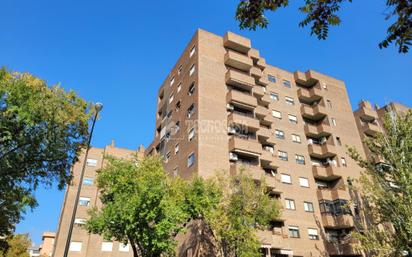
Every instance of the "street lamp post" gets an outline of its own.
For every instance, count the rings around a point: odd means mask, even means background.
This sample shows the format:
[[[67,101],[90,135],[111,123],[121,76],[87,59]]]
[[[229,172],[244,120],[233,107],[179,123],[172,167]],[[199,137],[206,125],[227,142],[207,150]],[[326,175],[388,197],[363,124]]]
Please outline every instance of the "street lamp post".
[[[70,224],[64,251],[64,257],[67,257],[70,245],[71,237],[73,229],[78,204],[80,196],[80,193],[81,189],[87,161],[88,154],[94,129],[98,114],[102,109],[104,104],[97,102],[94,107],[95,109],[95,114],[93,120],[91,130],[89,135],[83,164],[81,172],[75,201]]]

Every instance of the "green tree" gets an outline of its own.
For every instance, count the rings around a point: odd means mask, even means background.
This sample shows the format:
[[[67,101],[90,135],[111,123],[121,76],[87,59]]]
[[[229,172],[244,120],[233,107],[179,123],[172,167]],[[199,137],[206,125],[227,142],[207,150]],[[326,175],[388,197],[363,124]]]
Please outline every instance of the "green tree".
[[[90,218],[86,225],[87,231],[101,235],[108,239],[112,239],[125,243],[129,242],[133,250],[134,256],[153,257],[164,255],[173,255],[176,244],[174,238],[177,233],[183,229],[183,224],[190,218],[184,208],[185,184],[181,179],[168,177],[164,170],[161,159],[156,157],[148,157],[139,162],[137,159],[125,160],[110,158],[106,166],[98,172],[97,185],[101,191],[100,199],[104,206],[99,210],[95,208],[90,211]]]
[[[215,240],[217,241],[222,255],[226,257],[258,257],[262,255],[259,251],[260,245],[255,233],[260,229],[267,229],[271,221],[280,215],[280,211],[277,201],[271,198],[268,194],[268,188],[264,181],[257,182],[247,175],[242,171],[240,174],[228,177],[220,175],[214,180],[203,180],[199,178],[189,185],[189,202],[192,207],[191,215],[195,218],[202,218],[203,220],[211,230]]]
[[[380,48],[385,48],[394,42],[400,53],[407,53],[412,42],[412,0],[387,0],[386,4],[388,9],[387,20],[394,19],[394,23],[387,28],[387,36],[379,45]],[[298,24],[302,27],[311,25],[311,34],[315,34],[320,39],[326,39],[329,31],[329,26],[335,26],[341,24],[341,19],[337,14],[343,4],[352,2],[352,0],[305,0],[303,6],[298,9],[307,16]],[[247,28],[255,31],[257,27],[266,28],[269,22],[265,15],[265,11],[275,11],[280,8],[289,6],[289,0],[240,0],[236,13],[236,18],[240,23],[242,29]]]
[[[384,163],[377,164],[373,161],[364,160],[355,149],[350,149],[350,156],[357,161],[361,167],[365,168],[365,172],[355,185],[355,189],[357,189],[364,198],[360,202],[362,211],[365,217],[367,226],[353,235],[361,241],[361,248],[372,256],[405,256],[405,252],[409,252],[408,256],[412,256],[412,110],[405,115],[398,115],[395,113],[388,113],[385,118],[383,127],[385,132],[378,134],[376,138],[367,139],[365,143],[375,157],[385,160]]]
[[[27,73],[11,73],[3,68],[0,72],[0,236],[9,235],[14,229],[15,224],[21,220],[22,214],[28,207],[33,208],[37,204],[33,192],[40,184],[48,186],[57,181],[60,189],[69,182],[71,177],[70,168],[77,159],[80,149],[85,145],[88,134],[88,104],[73,92],[66,92],[59,86],[48,87],[46,82]]]
[[[31,242],[27,234],[19,234],[15,235],[10,235],[7,239],[8,249],[6,250],[0,251],[0,257],[29,257],[28,250],[31,244]]]

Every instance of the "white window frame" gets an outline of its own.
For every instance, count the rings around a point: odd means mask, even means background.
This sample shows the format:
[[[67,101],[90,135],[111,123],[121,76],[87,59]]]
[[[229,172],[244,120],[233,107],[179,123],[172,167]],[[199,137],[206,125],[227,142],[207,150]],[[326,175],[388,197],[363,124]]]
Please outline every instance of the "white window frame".
[[[169,103],[173,103],[172,102],[174,99],[174,93],[172,93],[169,97]]]
[[[282,119],[282,113],[281,112],[276,110],[272,110],[272,115],[273,117],[278,119]]]
[[[346,159],[347,158],[341,157],[341,163],[343,167],[347,167],[347,163]]]
[[[180,146],[178,142],[177,144],[175,144],[174,150],[176,155],[177,154],[178,154],[180,150]]]
[[[292,140],[293,142],[297,143],[301,143],[301,137],[299,135],[295,134],[291,134]]]
[[[292,184],[291,176],[288,174],[281,174],[281,182],[287,184]]]
[[[331,118],[331,122],[333,126],[337,126],[337,123],[335,118]]]
[[[69,247],[69,251],[74,252],[81,252],[82,246],[82,242],[75,241],[71,241]]]
[[[118,250],[120,252],[129,252],[130,245],[128,244],[119,243]]]
[[[296,154],[295,153],[295,157],[296,163],[303,165],[307,164],[306,163],[305,157],[304,155]]]
[[[189,76],[191,76],[195,73],[196,69],[196,65],[194,63],[190,68],[189,72]]]
[[[78,204],[81,206],[90,206],[91,198],[87,197],[80,197],[79,200]],[[80,202],[83,201],[87,201],[87,205],[81,205]]]
[[[192,153],[188,155],[187,160],[187,167],[192,167],[194,164],[196,160],[195,154],[193,151]],[[192,162],[190,162],[191,157],[193,157],[193,158]]]
[[[314,207],[313,202],[310,202],[304,201],[304,208],[305,212],[308,212],[313,213],[314,211]],[[311,206],[311,208],[308,207]]]
[[[97,160],[95,159],[88,158],[86,162],[86,165],[90,167],[96,167],[97,165]]]
[[[175,81],[175,77],[172,77],[170,80],[170,86],[172,86],[173,85]]]
[[[195,128],[191,128],[188,133],[188,141],[192,141],[194,139],[195,135]]]
[[[86,219],[79,218],[75,218],[74,224],[78,225],[82,225],[86,224]]]
[[[290,105],[294,105],[295,103],[294,98],[287,96],[285,98],[285,102]]]
[[[289,119],[290,123],[297,124],[298,122],[297,116],[290,114],[288,114],[288,121]]]
[[[279,101],[279,97],[278,93],[272,92],[271,91],[270,96],[271,100],[278,101]]]
[[[103,241],[101,245],[101,251],[104,252],[112,252],[113,250],[113,242],[111,242]]]
[[[90,177],[84,177],[83,181],[83,185],[90,186],[88,185],[93,185],[94,181],[94,179]],[[87,181],[91,181],[87,183],[84,182]]]
[[[285,209],[290,210],[296,210],[296,208],[295,201],[292,199],[290,199],[286,198],[285,201]]]
[[[308,228],[308,236],[310,240],[318,240],[319,238],[319,234],[317,229],[312,228]]]
[[[189,57],[191,58],[196,52],[196,45],[192,46],[191,51],[190,49]]]
[[[284,161],[288,161],[288,153],[284,151],[280,150],[278,150],[278,157],[279,159]]]
[[[285,139],[285,135],[284,131],[276,129],[275,130],[275,137],[281,139]]]
[[[310,187],[309,184],[309,179],[304,177],[299,177],[299,185],[302,187],[308,188]]]
[[[180,92],[182,87],[182,83],[180,82],[177,87],[177,92]]]

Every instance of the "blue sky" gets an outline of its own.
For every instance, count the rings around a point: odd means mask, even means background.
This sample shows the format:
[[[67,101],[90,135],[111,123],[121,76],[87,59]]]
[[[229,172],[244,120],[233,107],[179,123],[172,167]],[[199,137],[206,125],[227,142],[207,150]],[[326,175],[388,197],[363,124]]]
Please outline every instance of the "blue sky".
[[[308,28],[302,29],[297,26],[303,16],[297,12],[297,6],[305,1],[293,1],[292,7],[268,14],[270,23],[268,28],[256,31],[240,31],[234,17],[237,0],[215,0],[195,1],[191,0],[153,1],[125,0],[121,1],[95,0],[82,1],[22,0],[3,0],[1,6],[0,66],[5,66],[13,70],[30,72],[44,79],[50,84],[59,83],[65,88],[74,90],[87,100],[104,102],[105,107],[94,134],[93,145],[101,147],[109,143],[114,137],[118,146],[135,149],[141,144],[148,145],[153,137],[157,89],[198,27],[222,35],[228,30],[239,33],[252,39],[252,43],[266,59],[268,63],[291,71],[313,69],[346,81],[352,105],[355,109],[358,101],[365,98],[381,105],[396,100],[412,107],[410,78],[412,63],[412,53],[405,55],[398,54],[394,47],[384,50],[377,48],[378,42],[384,38],[388,22],[384,21],[385,1],[364,0],[345,5],[341,12],[343,22],[341,26],[332,28],[328,41],[320,41],[310,36]],[[55,231],[64,193],[53,188],[40,190],[36,193],[40,206],[27,214],[24,221],[17,226],[17,232],[30,233],[35,242],[39,242],[41,233],[46,230]]]

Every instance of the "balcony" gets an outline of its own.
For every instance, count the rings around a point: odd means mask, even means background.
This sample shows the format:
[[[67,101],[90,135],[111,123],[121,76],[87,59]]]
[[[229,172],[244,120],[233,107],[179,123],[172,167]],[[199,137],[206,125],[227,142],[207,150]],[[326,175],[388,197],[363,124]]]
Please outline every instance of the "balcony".
[[[226,99],[228,103],[236,103],[245,107],[251,108],[255,108],[257,105],[257,99],[253,96],[249,94],[240,91],[234,90],[230,90],[227,94],[227,95]]]
[[[252,90],[255,84],[255,79],[250,76],[246,74],[233,70],[228,70],[226,73],[225,78],[226,84],[245,89],[249,91]]]
[[[341,176],[339,173],[339,168],[336,166],[329,165],[327,166],[312,166],[312,170],[314,178],[328,181],[332,181],[340,178]]]
[[[261,154],[262,152],[262,147],[260,143],[254,139],[249,139],[241,137],[235,136],[231,136],[229,140],[229,151],[232,152],[238,152],[253,156],[257,156]]]
[[[354,227],[354,221],[352,216],[347,214],[345,215],[341,215],[337,216],[328,214],[322,214],[321,217],[322,223],[325,228],[331,228],[336,229],[349,228]]]
[[[307,89],[303,88],[299,88],[297,92],[298,94],[298,98],[303,102],[308,103],[312,103],[316,101],[318,101],[322,98],[321,91],[320,89],[316,87],[314,87]]]
[[[235,124],[243,126],[248,128],[249,131],[257,131],[260,127],[259,121],[252,116],[243,114],[238,112],[232,112],[228,117],[228,121],[229,125],[231,124]]]
[[[256,235],[261,245],[264,245],[268,247],[266,248],[279,249],[284,249],[286,246],[284,237],[285,238],[287,238],[287,235],[284,235],[281,228],[278,229],[276,228],[272,230],[260,230],[256,232]]]
[[[257,80],[257,84],[259,84],[265,86],[269,85],[269,81],[266,74],[262,74],[262,76]]]
[[[231,32],[227,32],[224,37],[224,46],[226,47],[245,54],[251,49],[251,42],[250,40],[246,38]]]
[[[312,87],[316,85],[318,81],[318,80],[312,77],[312,75],[311,71],[304,72],[296,71],[294,74],[294,78],[297,83],[305,87]]]
[[[379,126],[374,123],[373,123],[366,122],[362,124],[362,128],[364,133],[369,136],[373,137],[377,136],[375,135],[380,132]]]
[[[323,123],[316,125],[306,123],[304,126],[305,135],[306,135],[309,137],[319,138],[328,136],[332,134],[331,131],[331,129],[329,125]]]
[[[266,107],[259,105],[255,108],[255,114],[258,118],[262,118],[268,115],[269,115],[269,111]]]
[[[259,58],[259,60],[257,62],[257,66],[261,68],[262,70],[266,68],[266,62],[264,58]]]
[[[248,72],[253,65],[253,62],[251,58],[242,54],[232,51],[229,50],[225,55],[224,61],[225,59],[225,64],[231,67]]]
[[[260,127],[258,131],[256,133],[257,137],[266,140],[271,137],[271,134],[270,129]]]
[[[259,50],[252,48],[248,51],[248,56],[254,59],[256,59],[256,60],[260,58]]]
[[[363,254],[357,250],[357,246],[358,242],[354,239],[349,239],[344,241],[339,242],[335,242],[325,241],[325,248],[329,255],[332,256],[360,256]]]
[[[273,126],[271,125],[275,122],[275,118],[270,114],[266,115],[266,116],[262,118],[260,122],[264,125],[269,126]]]
[[[259,98],[264,96],[265,94],[265,92],[266,88],[261,86],[255,86],[252,91],[253,95],[254,95]]]
[[[369,122],[371,122],[377,119],[378,117],[377,112],[375,111],[370,103],[366,101],[363,101],[358,104],[359,108],[357,112],[361,120]]]
[[[240,162],[236,162],[230,166],[230,174],[232,175],[239,174],[240,171],[243,171],[243,174],[245,174],[251,177],[252,179],[260,181],[260,180],[265,179],[267,185],[274,188],[277,182],[275,177],[271,175],[268,175],[260,166],[251,164],[245,164]]]
[[[255,78],[259,79],[262,75],[262,72],[260,68],[253,66],[250,70],[250,75],[254,77]]]
[[[318,189],[317,192],[317,196],[319,200],[332,200],[343,199],[347,200],[351,198],[350,197],[348,190],[347,192],[344,188],[336,188],[332,189],[328,188],[323,188],[325,189]]]
[[[263,149],[261,156],[260,155],[261,166],[266,169],[276,169],[280,166],[277,163],[277,159],[272,152],[264,150]]]
[[[310,156],[315,157],[313,158],[323,159],[332,157],[336,156],[336,151],[335,146],[331,144],[326,143],[321,145],[317,144],[309,144],[308,147],[309,152]]]
[[[266,94],[260,98],[259,101],[265,105],[269,105],[271,103],[271,99],[269,95],[267,94]]]
[[[319,104],[315,106],[303,105],[300,108],[302,116],[306,118],[314,121],[318,121],[324,119],[327,115],[326,111],[326,107],[320,104]]]

